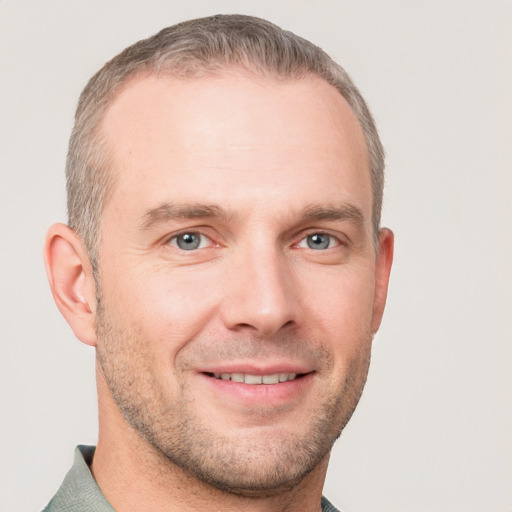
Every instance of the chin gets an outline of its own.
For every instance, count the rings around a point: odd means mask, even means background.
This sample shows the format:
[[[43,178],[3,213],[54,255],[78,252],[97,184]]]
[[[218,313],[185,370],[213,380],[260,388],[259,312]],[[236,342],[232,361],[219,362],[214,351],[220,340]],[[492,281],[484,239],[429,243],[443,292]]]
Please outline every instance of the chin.
[[[223,492],[243,497],[267,497],[281,494],[293,489],[327,458],[336,436],[331,436],[328,442],[324,436],[320,447],[315,441],[292,441],[290,436],[274,436],[270,433],[259,438],[256,443],[249,439],[223,442],[219,439],[211,444],[208,451],[199,451],[196,444],[194,451],[174,450],[168,454],[164,454],[170,462],[179,467],[189,475]]]

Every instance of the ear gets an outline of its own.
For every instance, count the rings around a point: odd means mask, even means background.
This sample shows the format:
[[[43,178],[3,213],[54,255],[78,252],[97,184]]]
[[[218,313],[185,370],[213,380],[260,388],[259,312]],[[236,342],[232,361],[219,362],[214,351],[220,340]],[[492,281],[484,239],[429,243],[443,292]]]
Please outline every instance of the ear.
[[[392,231],[386,228],[382,228],[379,233],[378,246],[378,251],[376,259],[375,276],[375,287],[372,322],[372,332],[376,333],[380,325],[382,318],[386,302],[389,279],[393,259],[394,245],[394,236]]]
[[[95,346],[97,342],[95,328],[96,298],[96,289],[91,264],[86,250],[77,234],[64,224],[54,224],[48,231],[46,238],[44,253],[45,267],[54,299],[60,311],[72,329],[77,338],[88,345]]]

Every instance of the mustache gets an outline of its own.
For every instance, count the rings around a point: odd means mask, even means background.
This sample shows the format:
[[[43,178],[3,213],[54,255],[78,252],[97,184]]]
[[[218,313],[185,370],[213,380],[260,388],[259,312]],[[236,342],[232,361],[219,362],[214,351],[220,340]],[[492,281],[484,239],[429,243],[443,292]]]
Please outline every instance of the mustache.
[[[214,338],[197,339],[185,345],[178,355],[182,368],[187,369],[193,369],[199,366],[217,364],[229,361],[255,361],[261,363],[272,361],[288,361],[315,368],[326,368],[333,364],[331,353],[325,347],[321,342],[287,334],[270,337],[261,337],[250,335],[233,336],[229,338],[212,339]]]

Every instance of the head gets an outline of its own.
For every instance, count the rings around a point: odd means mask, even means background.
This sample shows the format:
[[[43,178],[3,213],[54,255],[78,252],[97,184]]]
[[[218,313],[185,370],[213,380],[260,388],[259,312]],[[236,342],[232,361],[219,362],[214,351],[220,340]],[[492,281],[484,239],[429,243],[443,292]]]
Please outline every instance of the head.
[[[330,449],[357,405],[368,371],[372,338],[382,319],[392,255],[392,233],[379,227],[382,186],[383,152],[367,107],[344,71],[313,45],[262,20],[237,16],[221,16],[183,23],[131,47],[109,62],[88,84],[81,98],[68,159],[70,225],[77,233],[61,226],[49,231],[46,258],[55,299],[80,340],[97,347],[100,417],[120,419],[105,430],[128,443],[133,432],[143,443],[147,461],[152,455],[221,491],[247,496],[264,496],[292,488],[316,471],[325,471]]]
[[[69,226],[82,238],[94,264],[101,235],[101,216],[104,205],[115,182],[116,170],[111,161],[101,133],[101,123],[108,108],[126,84],[139,75],[171,76],[189,78],[220,74],[227,69],[240,68],[261,77],[271,77],[279,80],[296,79],[309,75],[317,76],[333,86],[345,99],[354,113],[362,129],[367,147],[373,196],[372,219],[374,234],[377,238],[380,222],[384,180],[384,151],[372,116],[363,98],[345,70],[314,44],[265,20],[241,15],[219,15],[184,22],[164,29],[150,38],[142,40],[127,48],[109,62],[93,76],[81,94],[75,118],[75,123],[70,141],[66,168]]]

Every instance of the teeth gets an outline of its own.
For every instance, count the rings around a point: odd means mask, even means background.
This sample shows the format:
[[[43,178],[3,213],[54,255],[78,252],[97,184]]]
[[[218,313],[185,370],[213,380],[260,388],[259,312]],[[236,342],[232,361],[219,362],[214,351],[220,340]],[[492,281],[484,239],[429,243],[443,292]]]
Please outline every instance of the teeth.
[[[246,374],[245,377],[244,382],[247,384],[262,384],[262,376],[261,376]]]
[[[275,384],[279,382],[279,374],[275,374],[271,375],[266,375],[262,377],[262,380],[263,384]]]
[[[230,380],[234,382],[253,385],[258,384],[275,384],[293,380],[297,377],[297,373],[279,373],[267,375],[258,375],[238,373],[214,373],[214,378],[225,380]]]

